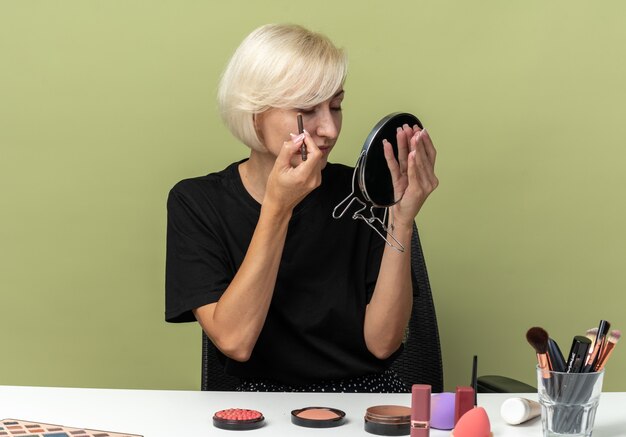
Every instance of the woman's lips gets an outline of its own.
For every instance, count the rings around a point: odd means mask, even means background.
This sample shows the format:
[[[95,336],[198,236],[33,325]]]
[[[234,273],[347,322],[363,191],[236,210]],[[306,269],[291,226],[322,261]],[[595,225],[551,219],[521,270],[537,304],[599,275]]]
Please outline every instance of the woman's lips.
[[[331,149],[332,149],[332,146],[317,146],[324,155],[328,155],[329,154]]]

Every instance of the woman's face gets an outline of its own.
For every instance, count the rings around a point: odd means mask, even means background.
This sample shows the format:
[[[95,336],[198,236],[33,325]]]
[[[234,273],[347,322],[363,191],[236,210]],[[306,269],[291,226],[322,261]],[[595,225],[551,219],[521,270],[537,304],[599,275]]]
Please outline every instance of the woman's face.
[[[323,166],[325,166],[329,155],[336,142],[342,126],[342,111],[341,106],[345,92],[341,88],[333,97],[313,107],[286,109],[272,108],[256,116],[256,126],[259,136],[270,154],[276,157],[280,151],[284,142],[291,140],[290,133],[298,135],[297,116],[298,112],[302,114],[304,128],[309,134],[323,153]],[[296,165],[301,158],[294,156],[292,164]]]

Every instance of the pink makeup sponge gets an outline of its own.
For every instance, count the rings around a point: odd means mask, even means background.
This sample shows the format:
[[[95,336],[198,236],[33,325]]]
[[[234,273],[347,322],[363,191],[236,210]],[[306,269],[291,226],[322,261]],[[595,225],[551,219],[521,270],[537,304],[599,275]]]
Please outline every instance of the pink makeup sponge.
[[[492,437],[489,418],[483,407],[477,407],[470,410],[460,418],[451,436],[454,437]]]
[[[441,393],[436,393],[432,395],[431,402],[431,415],[430,424],[431,428],[443,430],[450,430],[454,428],[455,402],[455,393],[445,392]]]

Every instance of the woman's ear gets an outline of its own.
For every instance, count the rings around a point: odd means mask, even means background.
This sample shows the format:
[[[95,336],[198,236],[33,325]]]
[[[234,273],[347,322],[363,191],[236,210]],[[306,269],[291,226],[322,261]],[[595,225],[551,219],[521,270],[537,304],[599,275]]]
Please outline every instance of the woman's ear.
[[[253,123],[254,129],[258,138],[260,142],[264,144],[264,140],[261,128],[260,127],[260,122],[261,124],[263,114],[261,113],[254,113],[253,115],[252,113]]]

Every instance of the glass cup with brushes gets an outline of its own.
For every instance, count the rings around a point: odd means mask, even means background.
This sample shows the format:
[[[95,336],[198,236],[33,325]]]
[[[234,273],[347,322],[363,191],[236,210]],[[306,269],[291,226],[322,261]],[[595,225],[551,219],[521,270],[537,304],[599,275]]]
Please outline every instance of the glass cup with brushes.
[[[602,388],[605,364],[621,334],[616,329],[609,334],[610,324],[603,319],[594,335],[575,336],[568,356],[566,360],[555,341],[541,327],[533,327],[527,331],[527,340],[536,351],[538,360],[537,373],[539,402],[542,408],[542,424],[544,437],[569,436],[581,436],[588,437],[592,435],[593,426]]]

